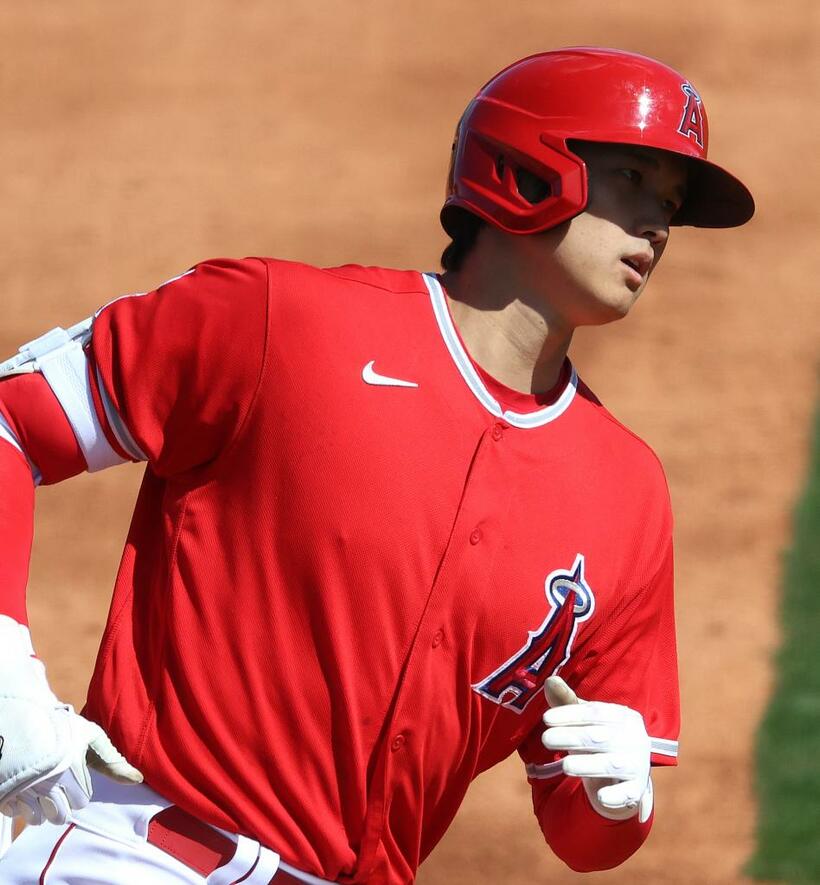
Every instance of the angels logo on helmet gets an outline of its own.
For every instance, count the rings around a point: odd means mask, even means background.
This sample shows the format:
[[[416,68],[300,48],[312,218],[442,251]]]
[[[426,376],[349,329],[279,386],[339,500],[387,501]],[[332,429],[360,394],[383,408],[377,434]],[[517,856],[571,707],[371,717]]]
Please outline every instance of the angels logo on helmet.
[[[681,88],[686,97],[684,108],[677,132],[686,137],[694,136],[695,141],[700,147],[704,147],[703,119],[702,114],[702,101],[699,94],[689,82],[681,83]]]

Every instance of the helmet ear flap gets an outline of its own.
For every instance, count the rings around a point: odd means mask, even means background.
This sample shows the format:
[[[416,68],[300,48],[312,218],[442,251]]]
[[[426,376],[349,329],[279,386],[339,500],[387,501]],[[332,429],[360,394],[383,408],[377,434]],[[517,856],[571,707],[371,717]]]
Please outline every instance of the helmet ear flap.
[[[496,156],[494,166],[495,179],[504,191],[514,196],[517,191],[517,185],[515,177],[515,164],[511,162],[505,157],[504,153],[499,152]]]
[[[543,178],[531,172],[524,167],[519,167],[515,172],[515,176],[516,184],[519,194],[533,206],[537,205],[553,195],[553,184]]]
[[[535,233],[556,225],[581,212],[587,202],[586,169],[582,160],[569,152],[564,144],[554,144],[544,136],[539,139],[536,158],[534,149],[529,153],[499,139],[491,132],[481,130],[466,119],[461,122],[457,142],[452,157],[446,206],[461,206],[497,227],[512,233]]]
[[[531,205],[536,205],[553,194],[553,185],[544,178],[524,167],[507,159],[503,153],[499,153],[495,161],[495,174],[498,181],[505,191],[515,193]]]

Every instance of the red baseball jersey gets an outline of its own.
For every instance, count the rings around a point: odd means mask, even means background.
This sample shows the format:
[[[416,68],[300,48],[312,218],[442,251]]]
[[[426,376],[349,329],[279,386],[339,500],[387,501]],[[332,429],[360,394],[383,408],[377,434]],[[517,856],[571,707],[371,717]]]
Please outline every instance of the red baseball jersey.
[[[664,474],[652,450],[611,417],[567,363],[557,388],[545,397],[528,396],[502,387],[472,362],[455,328],[435,275],[354,266],[326,269],[267,259],[206,262],[149,294],[121,298],[98,312],[89,348],[97,413],[116,452],[148,461],[86,707],[156,790],[214,825],[251,835],[306,871],[340,882],[407,882],[445,831],[473,778],[517,750],[523,756],[538,811],[561,777],[559,761],[541,745],[545,678],[558,670],[581,697],[627,704],[643,713],[659,764],[675,764],[679,720],[672,589],[671,515]]]

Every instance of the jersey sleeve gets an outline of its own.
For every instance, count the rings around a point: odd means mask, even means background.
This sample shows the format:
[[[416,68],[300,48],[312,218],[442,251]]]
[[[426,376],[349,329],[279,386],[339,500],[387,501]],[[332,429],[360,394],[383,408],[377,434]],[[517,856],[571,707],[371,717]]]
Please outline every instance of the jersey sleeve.
[[[564,776],[557,754],[547,750],[541,742],[542,725],[533,730],[519,749],[519,753],[526,763],[527,773],[532,790],[533,808],[546,841],[555,854],[576,872],[588,872],[611,869],[621,864],[639,849],[649,835],[654,818],[652,813],[645,822],[640,822],[637,815],[625,820],[616,821],[605,818],[595,811],[588,799],[581,778]]]
[[[209,463],[230,445],[247,419],[260,381],[265,348],[267,313],[267,266],[259,259],[206,261],[149,293],[121,297],[100,310],[94,320],[90,345],[95,404],[113,448],[135,460],[147,460],[158,475],[169,476]]]
[[[571,658],[560,673],[581,699],[627,705],[641,713],[652,741],[652,764],[657,765],[676,765],[680,716],[673,597],[673,553],[671,533],[663,537],[658,567],[644,585],[619,599],[575,659]],[[533,807],[546,839],[556,854],[577,870],[609,869],[625,861],[647,838],[653,818],[641,825],[635,817],[625,821],[608,821],[591,809],[580,779],[564,776],[561,765],[563,753],[547,750],[540,740],[545,726],[539,723],[517,750],[524,763],[532,791]]]
[[[598,630],[586,644],[578,660],[571,660],[561,674],[580,698],[626,705],[641,713],[652,742],[652,764],[657,765],[676,765],[680,724],[679,689],[675,628],[673,582],[673,549],[671,534],[664,538],[658,567],[650,579],[634,593],[618,601],[609,617],[602,618]]]
[[[0,536],[0,615],[8,615],[21,624],[28,624],[25,595],[33,535],[34,491],[31,468],[18,445],[10,437],[0,433]]]

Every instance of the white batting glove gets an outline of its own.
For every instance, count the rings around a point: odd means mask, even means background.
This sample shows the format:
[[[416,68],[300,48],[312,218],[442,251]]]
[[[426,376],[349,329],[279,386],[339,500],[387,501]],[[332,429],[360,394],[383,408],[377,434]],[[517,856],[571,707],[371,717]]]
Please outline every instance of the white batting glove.
[[[46,680],[44,664],[34,656],[28,629],[7,616],[0,615],[0,813],[13,817],[20,816],[29,824],[39,824],[46,820],[59,824],[66,823],[72,811],[86,806],[91,798],[92,788],[88,769],[89,765],[121,783],[141,783],[142,775],[125,760],[98,725],[77,714],[71,706],[60,702],[51,691]]]
[[[547,678],[545,689],[550,708],[542,718],[547,727],[542,736],[542,743],[550,750],[567,751],[568,755],[562,760],[564,774],[582,778],[585,790],[594,809],[605,818],[623,820],[638,815],[641,824],[649,818],[653,805],[653,792],[650,771],[651,742],[640,713],[628,707],[611,703],[582,701],[559,675]]]

